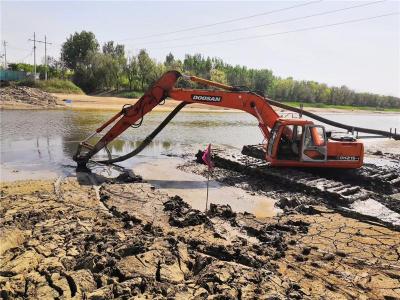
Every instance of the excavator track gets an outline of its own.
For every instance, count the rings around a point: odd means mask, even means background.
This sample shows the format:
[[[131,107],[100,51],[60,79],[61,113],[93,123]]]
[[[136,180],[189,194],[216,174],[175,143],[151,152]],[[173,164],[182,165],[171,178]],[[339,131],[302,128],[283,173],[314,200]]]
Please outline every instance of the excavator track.
[[[400,161],[396,167],[384,166],[380,166],[372,164],[364,164],[364,166],[358,169],[348,169],[350,170],[339,169],[316,168],[298,169],[317,176],[341,182],[344,184],[350,184],[360,186],[368,190],[385,195],[395,194],[400,192]],[[262,145],[245,145],[242,150],[242,154],[255,158],[263,160],[265,155]]]
[[[314,173],[298,169],[290,168],[278,168],[272,167],[264,160],[256,158],[231,150],[220,151],[216,150],[213,156],[214,160],[216,166],[222,168],[243,173],[249,176],[257,178],[265,178],[265,180],[282,185],[294,190],[320,196],[325,199],[328,204],[332,206],[350,207],[355,201],[364,201],[370,199],[374,200],[392,211],[396,213],[400,213],[400,201],[390,195],[386,195],[349,182],[341,181],[321,176]]]

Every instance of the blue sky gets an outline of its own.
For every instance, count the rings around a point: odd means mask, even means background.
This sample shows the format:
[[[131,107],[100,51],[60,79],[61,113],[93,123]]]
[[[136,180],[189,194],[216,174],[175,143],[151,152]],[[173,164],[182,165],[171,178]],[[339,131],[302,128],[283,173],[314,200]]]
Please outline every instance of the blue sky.
[[[27,40],[33,37],[34,30],[40,40],[46,34],[49,41],[54,43],[47,49],[50,55],[58,57],[60,46],[70,34],[76,31],[87,30],[94,32],[101,44],[112,39],[126,45],[127,53],[136,54],[140,48],[147,48],[151,56],[161,62],[170,51],[178,58],[183,58],[186,53],[218,57],[231,64],[245,65],[254,68],[269,68],[277,75],[284,77],[291,76],[296,79],[314,80],[332,85],[345,85],[356,90],[391,95],[400,96],[400,15],[395,15],[377,19],[308,31],[251,39],[219,43],[223,40],[245,38],[250,36],[271,34],[386,14],[400,11],[400,1],[385,1],[345,11],[257,28],[209,36],[197,36],[290,19],[376,1],[320,1],[304,6],[226,24],[173,34],[165,33],[178,30],[261,13],[306,3],[311,1],[261,1],[257,2],[243,1],[204,2],[185,1],[177,2],[101,1],[52,1],[47,2],[27,1],[23,2],[11,1],[1,1],[1,40],[8,41],[7,56],[9,62],[22,61],[33,64],[32,43]],[[41,61],[44,54],[43,46],[39,44],[37,61]],[[161,33],[165,35],[154,37],[145,37]]]

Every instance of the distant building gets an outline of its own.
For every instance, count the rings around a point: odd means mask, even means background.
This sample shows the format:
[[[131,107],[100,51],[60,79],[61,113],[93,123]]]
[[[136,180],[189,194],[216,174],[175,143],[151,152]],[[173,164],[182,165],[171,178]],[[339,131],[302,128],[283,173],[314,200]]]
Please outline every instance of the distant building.
[[[32,72],[18,71],[4,70],[0,70],[0,81],[18,81],[31,78],[32,79],[34,79],[34,73]],[[36,73],[35,79],[39,79],[39,73]]]

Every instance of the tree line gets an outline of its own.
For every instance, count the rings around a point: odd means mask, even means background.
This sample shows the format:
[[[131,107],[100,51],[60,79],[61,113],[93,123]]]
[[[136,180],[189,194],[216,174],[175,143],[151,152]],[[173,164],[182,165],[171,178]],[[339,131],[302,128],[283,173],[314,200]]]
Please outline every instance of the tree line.
[[[75,84],[88,93],[106,90],[115,90],[144,91],[167,70],[176,70],[186,74],[198,76],[207,79],[235,86],[239,86],[251,90],[279,101],[298,101],[308,103],[320,103],[334,105],[368,106],[380,108],[400,108],[400,98],[370,93],[359,93],[345,86],[337,87],[314,81],[296,80],[292,78],[282,78],[274,75],[270,69],[254,69],[243,66],[226,64],[221,58],[205,57],[200,54],[186,55],[183,60],[176,59],[172,53],[168,54],[163,62],[158,62],[150,57],[145,49],[140,50],[137,55],[126,55],[125,46],[111,41],[105,43],[101,46],[92,32],[83,31],[69,36],[62,46],[60,60],[51,59],[49,64],[50,76],[54,75],[59,78],[71,78]],[[198,87],[197,85],[186,81],[178,81],[178,87]]]

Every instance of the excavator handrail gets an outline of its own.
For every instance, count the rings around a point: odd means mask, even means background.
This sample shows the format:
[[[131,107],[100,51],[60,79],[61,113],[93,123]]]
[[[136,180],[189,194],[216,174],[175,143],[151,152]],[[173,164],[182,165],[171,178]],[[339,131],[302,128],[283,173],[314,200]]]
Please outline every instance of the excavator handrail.
[[[264,97],[267,102],[271,105],[287,110],[295,112],[304,115],[321,122],[335,127],[345,129],[351,132],[360,132],[372,134],[376,134],[382,136],[392,138],[396,140],[400,140],[400,134],[396,134],[391,132],[381,130],[371,129],[360,127],[347,125],[345,124],[330,120],[305,110],[288,105],[277,101]]]

